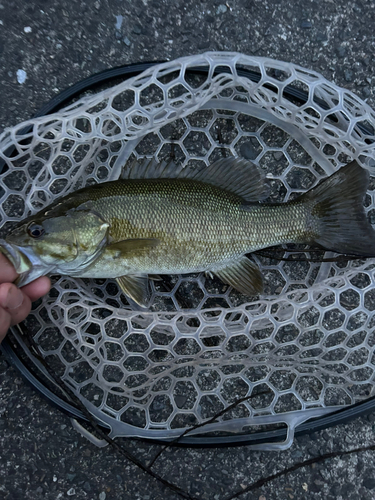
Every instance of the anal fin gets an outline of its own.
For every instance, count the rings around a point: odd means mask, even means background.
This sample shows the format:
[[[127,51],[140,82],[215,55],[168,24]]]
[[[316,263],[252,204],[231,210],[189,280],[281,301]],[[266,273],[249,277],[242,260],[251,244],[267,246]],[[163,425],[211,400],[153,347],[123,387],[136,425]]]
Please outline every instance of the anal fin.
[[[126,275],[116,278],[116,280],[118,285],[127,297],[128,296],[139,305],[147,309],[149,300],[148,285],[148,279],[147,275]]]
[[[211,271],[225,283],[230,285],[243,294],[250,296],[254,296],[263,292],[263,281],[261,273],[257,265],[246,257],[242,256],[240,259],[232,262],[224,268]]]

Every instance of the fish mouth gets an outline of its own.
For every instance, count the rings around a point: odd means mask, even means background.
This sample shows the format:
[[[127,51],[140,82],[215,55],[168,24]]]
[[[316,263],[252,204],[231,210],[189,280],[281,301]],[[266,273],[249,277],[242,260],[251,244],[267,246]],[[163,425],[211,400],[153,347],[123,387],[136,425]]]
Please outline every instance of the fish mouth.
[[[48,274],[55,266],[49,266],[43,263],[34,253],[31,248],[23,247],[19,247],[16,245],[8,243],[6,240],[0,239],[0,253],[4,254],[12,264],[19,275],[14,282],[19,288],[27,284],[41,276]]]

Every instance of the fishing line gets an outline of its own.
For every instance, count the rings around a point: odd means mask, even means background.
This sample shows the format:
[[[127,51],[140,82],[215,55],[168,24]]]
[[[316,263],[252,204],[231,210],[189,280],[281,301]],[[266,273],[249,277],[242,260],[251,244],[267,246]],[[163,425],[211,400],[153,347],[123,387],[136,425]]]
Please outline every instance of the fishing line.
[[[50,101],[47,106],[43,108],[39,111],[38,116],[50,113],[58,109],[66,103],[70,102],[81,95],[85,91],[94,89],[98,85],[102,85],[104,81],[113,84],[113,79],[126,79],[139,73],[145,69],[145,65],[142,62],[140,65],[133,65],[127,69],[121,68],[116,68],[88,78],[77,84]],[[84,416],[98,433],[121,454],[154,478],[160,481],[167,487],[171,489],[184,498],[192,499],[197,497],[193,497],[177,486],[170,483],[151,471],[135,457],[120,446],[107,436],[79,399],[74,394],[70,394],[70,398],[75,405],[80,408]],[[283,97],[293,102],[296,100],[304,104],[309,96],[309,94],[288,85],[284,88]],[[262,485],[278,477],[298,468],[309,465],[309,461],[306,461],[267,478],[264,477]],[[248,67],[244,70],[238,68],[238,74],[245,76],[255,82],[259,82],[261,78],[260,73],[249,71]],[[61,387],[61,380],[57,379],[51,368],[47,369],[45,360],[38,354],[37,358],[47,371],[55,382]],[[349,451],[351,452],[339,452],[310,460],[320,461],[326,458],[330,458],[334,456],[353,453],[367,450],[366,448]],[[369,135],[373,135],[374,131],[369,129],[360,123],[356,123],[355,128],[365,132]],[[323,109],[329,109],[329,105],[314,95],[313,100]],[[234,498],[247,491],[251,491],[257,487],[259,480],[247,489],[237,493],[228,498]],[[338,262],[337,257],[327,259],[309,260],[312,262]],[[198,73],[207,74],[207,69],[202,68],[190,68],[188,71]],[[192,432],[193,428],[189,428],[180,436],[174,441],[179,441],[183,436]],[[239,400],[223,410],[224,413],[234,406],[238,405],[242,400]],[[299,260],[291,257],[283,257],[277,260],[288,260],[296,262]],[[229,71],[218,66],[215,73]],[[335,115],[330,115],[328,121],[337,122]],[[0,171],[5,162],[0,159]],[[40,352],[37,345],[36,349],[31,347],[30,350]],[[220,412],[212,418],[216,419],[223,413]],[[265,84],[265,88],[272,90],[272,86]],[[353,259],[343,256],[339,256],[340,259]],[[208,421],[202,424],[198,424],[199,427],[207,425]],[[149,63],[146,66],[150,67],[157,63]],[[155,457],[152,463],[157,459],[163,451]],[[71,392],[67,387],[64,391]],[[219,136],[219,143],[223,142]],[[13,156],[7,152],[6,152],[7,156]],[[30,340],[36,345],[33,338]],[[309,261],[308,258],[300,260]],[[222,152],[227,151],[223,147]],[[51,107],[52,103],[56,108]],[[19,135],[23,134],[20,130]],[[267,256],[267,258],[276,258]],[[373,449],[373,446],[367,449]],[[170,445],[168,444],[164,449]]]
[[[375,451],[375,444],[367,447],[361,447],[351,450],[346,451],[332,452],[300,462],[279,472],[256,481],[242,490],[222,499],[223,500],[232,500],[239,497],[244,494],[255,490],[262,487],[267,484],[273,481],[290,473],[305,467],[333,458],[355,454],[367,451]]]
[[[23,336],[23,337],[33,354],[43,366],[46,370],[48,374],[61,389],[69,398],[81,411],[83,415],[91,426],[102,439],[104,440],[118,452],[137,467],[183,498],[190,500],[201,500],[198,498],[191,495],[176,485],[168,481],[157,473],[151,470],[150,466],[147,466],[140,461],[137,457],[120,445],[106,434],[79,399],[65,383],[63,388],[61,388],[61,384],[62,380],[58,378],[54,372],[46,362],[41,353],[38,346],[31,335]]]
[[[293,250],[277,249],[276,246],[274,250],[269,249],[256,251],[249,255],[254,254],[258,256],[276,260],[281,261],[304,262],[313,262],[320,263],[327,262],[346,263],[350,261],[357,260],[363,260],[363,256],[359,257],[360,256],[342,254],[329,258],[320,258],[308,257],[304,254],[313,252],[316,253],[320,252],[323,254],[327,252],[327,250],[316,249],[304,250]],[[284,257],[278,256],[271,252],[292,253],[292,256]]]
[[[172,445],[176,445],[184,437],[195,430],[201,428],[210,424],[216,422],[219,417],[225,415],[229,411],[235,408],[243,402],[248,401],[254,398],[263,395],[268,394],[272,391],[262,391],[254,395],[252,394],[248,396],[238,399],[233,403],[217,413],[207,421],[200,424],[197,424],[187,429],[179,436],[164,446],[155,456],[149,464],[150,468],[155,462],[168,447],[169,449]]]
[[[169,489],[175,492],[182,498],[189,500],[203,500],[203,498],[197,497],[190,494],[181,488],[165,479],[157,473],[151,470],[152,467],[156,461],[166,449],[175,444],[183,437],[194,430],[214,422],[218,418],[245,401],[251,399],[251,395],[239,399],[215,415],[206,422],[194,426],[186,430],[177,438],[163,447],[155,456],[147,466],[131,453],[106,434],[87,409],[68,387],[64,385],[63,390],[71,400],[82,412],[88,423],[102,439],[106,441],[115,451],[119,453],[136,466]],[[276,473],[260,479],[247,486],[247,487],[221,499],[224,500],[232,500],[262,487],[281,477],[305,467],[308,467],[316,463],[320,463],[332,458],[347,456],[368,451],[375,451],[375,444],[365,447],[360,447],[352,450],[331,452],[299,462]],[[38,360],[42,364],[56,384],[61,387],[61,381],[56,376],[40,353],[39,347],[31,336],[28,335],[23,337],[29,345],[28,346]]]

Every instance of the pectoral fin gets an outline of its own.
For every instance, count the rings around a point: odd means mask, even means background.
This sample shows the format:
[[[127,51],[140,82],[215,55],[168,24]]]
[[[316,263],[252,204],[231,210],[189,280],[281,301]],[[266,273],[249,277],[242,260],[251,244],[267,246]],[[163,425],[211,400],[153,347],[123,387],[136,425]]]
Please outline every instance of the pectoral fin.
[[[148,291],[148,279],[147,275],[127,275],[120,277],[116,278],[117,283],[125,295],[129,296],[133,300],[139,305],[143,307],[148,307],[149,296]]]
[[[160,242],[160,240],[153,238],[147,238],[141,239],[128,239],[120,241],[107,245],[107,250],[114,254],[114,258],[122,256],[126,254],[137,254],[145,251],[149,249],[157,246]]]
[[[261,273],[258,267],[254,262],[243,256],[238,260],[219,270],[216,269],[211,271],[225,283],[230,285],[245,295],[253,296],[262,293],[263,289],[263,282]]]

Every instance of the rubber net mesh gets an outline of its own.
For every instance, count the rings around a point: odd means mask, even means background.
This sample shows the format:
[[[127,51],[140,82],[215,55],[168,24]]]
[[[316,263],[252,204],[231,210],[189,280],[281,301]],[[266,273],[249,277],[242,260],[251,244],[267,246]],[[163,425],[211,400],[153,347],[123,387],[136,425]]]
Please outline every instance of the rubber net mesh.
[[[374,260],[326,263],[295,260],[281,261],[270,256],[255,256],[265,280],[265,294],[256,300],[245,297],[220,281],[201,274],[170,276],[151,283],[152,302],[149,311],[133,310],[113,280],[96,280],[55,277],[51,293],[37,304],[22,326],[35,338],[46,360],[97,417],[110,424],[113,436],[132,435],[163,438],[177,435],[190,426],[203,422],[238,399],[250,397],[199,432],[254,432],[266,423],[284,422],[292,428],[296,423],[374,395],[375,296],[374,281]],[[19,220],[45,207],[60,196],[89,184],[117,179],[123,166],[137,158],[154,157],[194,169],[201,168],[224,156],[241,156],[251,160],[266,172],[270,189],[267,201],[285,201],[310,188],[354,157],[373,174],[375,113],[355,95],[325,80],[321,75],[292,64],[231,53],[207,53],[157,65],[138,76],[93,95],[88,95],[53,115],[33,119],[6,130],[0,137],[0,157],[6,162],[0,179],[0,205],[1,237]],[[375,221],[373,178],[364,203],[371,221]],[[305,92],[306,102],[292,95]],[[292,258],[296,254],[290,247],[285,255]],[[307,259],[314,254],[304,251]]]

